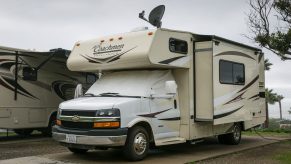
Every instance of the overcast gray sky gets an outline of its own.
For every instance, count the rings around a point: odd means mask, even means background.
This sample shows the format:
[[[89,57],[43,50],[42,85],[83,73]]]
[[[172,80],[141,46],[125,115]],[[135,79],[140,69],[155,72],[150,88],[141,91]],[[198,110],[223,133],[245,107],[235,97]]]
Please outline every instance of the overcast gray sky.
[[[138,18],[138,14],[141,10],[145,10],[147,15],[151,9],[158,5],[163,4],[167,6],[163,20],[163,27],[173,29],[189,31],[202,34],[213,34],[250,45],[255,47],[255,44],[248,40],[243,34],[248,34],[248,29],[246,23],[246,13],[250,10],[246,0],[221,0],[217,1],[211,0],[116,0],[1,0],[0,11],[0,46],[6,46],[26,49],[47,50],[58,47],[71,49],[74,44],[77,40],[85,40],[111,34],[127,32],[136,27],[146,26],[153,28],[148,24]],[[282,62],[279,58],[269,52],[263,51],[273,64],[271,71],[266,72],[266,83],[268,88],[273,88],[275,92],[282,94],[285,98],[283,101],[283,117],[287,118],[291,118],[287,111],[288,111],[291,105],[291,66],[289,61]],[[270,115],[273,117],[279,117],[278,103],[270,107]]]

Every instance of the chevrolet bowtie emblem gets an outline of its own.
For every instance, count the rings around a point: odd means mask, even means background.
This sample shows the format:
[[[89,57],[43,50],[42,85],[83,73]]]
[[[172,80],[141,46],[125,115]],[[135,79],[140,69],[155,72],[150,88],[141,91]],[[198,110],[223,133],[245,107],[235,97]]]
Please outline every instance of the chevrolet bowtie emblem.
[[[81,119],[80,118],[78,115],[74,115],[72,118],[73,123],[74,122],[77,122]]]

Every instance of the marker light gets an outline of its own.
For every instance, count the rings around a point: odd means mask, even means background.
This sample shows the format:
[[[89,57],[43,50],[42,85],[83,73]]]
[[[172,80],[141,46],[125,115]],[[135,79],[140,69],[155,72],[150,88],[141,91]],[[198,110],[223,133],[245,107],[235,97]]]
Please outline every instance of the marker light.
[[[61,126],[62,122],[61,124],[61,120],[56,120],[56,125]]]
[[[120,37],[117,39],[121,40],[124,38]]]
[[[149,32],[148,35],[153,35],[153,32]]]
[[[120,122],[95,122],[93,126],[95,128],[116,128],[120,127]]]

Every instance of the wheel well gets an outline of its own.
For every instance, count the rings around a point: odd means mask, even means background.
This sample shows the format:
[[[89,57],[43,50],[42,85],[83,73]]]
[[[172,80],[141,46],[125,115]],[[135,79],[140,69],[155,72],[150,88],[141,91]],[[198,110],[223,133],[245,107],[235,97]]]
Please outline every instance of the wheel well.
[[[145,128],[149,135],[150,142],[154,142],[154,139],[152,129],[149,123],[142,121],[143,122],[139,122],[135,124],[135,125],[130,128],[130,129],[137,126],[140,126]]]
[[[57,115],[57,111],[53,112],[52,112],[49,118],[48,124],[49,124],[52,118],[55,117],[56,119]]]
[[[242,131],[246,130],[245,129],[244,124],[244,122],[237,122],[236,124],[240,125]]]

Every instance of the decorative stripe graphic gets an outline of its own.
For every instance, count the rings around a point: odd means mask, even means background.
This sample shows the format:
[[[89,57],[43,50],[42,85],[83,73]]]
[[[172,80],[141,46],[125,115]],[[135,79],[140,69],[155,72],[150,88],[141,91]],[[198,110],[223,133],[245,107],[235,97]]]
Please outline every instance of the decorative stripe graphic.
[[[169,121],[173,121],[180,120],[180,117],[175,117],[171,118],[163,118],[157,120]]]
[[[80,54],[80,56],[84,57],[86,59],[91,63],[96,63],[100,64],[109,63],[114,61],[120,59],[121,56],[132,50],[136,48],[137,46],[134,47],[126,51],[119,54],[117,54],[113,56],[107,58],[101,59],[93,57],[87,56],[89,55],[84,55]]]
[[[239,56],[249,58],[253,60],[256,60],[254,58],[244,53],[236,51],[225,51],[227,52],[223,52],[216,55],[215,56],[231,55]]]
[[[253,84],[259,79],[259,75],[257,75],[252,81],[240,90],[239,89],[238,93],[245,90],[251,86]]]
[[[75,87],[76,89],[76,84],[72,83],[74,82],[64,81],[54,81],[51,85],[52,90],[54,90],[57,95],[64,100],[67,100],[73,98],[73,94]]]
[[[246,91],[242,93],[237,96],[231,100],[225,103],[224,105],[228,104],[239,101],[245,98],[242,98],[242,96]]]
[[[10,69],[15,65],[15,61],[14,60],[6,59],[0,59],[0,68],[4,71],[8,73],[0,72],[0,85],[1,85],[11,91],[14,92],[16,87],[17,87],[17,93],[26,97],[37,99],[39,99],[38,98],[29,92],[20,85],[19,84],[15,82],[13,74],[12,75],[13,71]]]
[[[156,115],[163,113],[173,108],[171,108],[161,111],[153,113],[146,114],[138,115],[139,116],[143,117],[156,118]]]
[[[165,61],[161,61],[158,63],[164,64],[168,64],[172,62],[181,58],[185,57],[187,56],[178,56],[180,57],[176,57],[164,60]]]
[[[251,96],[252,97],[248,98],[249,100],[253,98],[257,98],[259,95],[260,94],[255,94],[257,95]]]
[[[242,106],[238,108],[229,112],[224,113],[216,115],[214,115],[214,119],[218,119],[229,115],[241,109],[242,108],[244,107]]]

